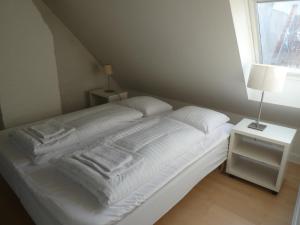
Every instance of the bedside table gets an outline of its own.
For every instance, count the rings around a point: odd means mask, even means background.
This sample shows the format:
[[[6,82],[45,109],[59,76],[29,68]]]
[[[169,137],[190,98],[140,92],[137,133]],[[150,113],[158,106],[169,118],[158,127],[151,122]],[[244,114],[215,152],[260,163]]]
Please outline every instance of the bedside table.
[[[105,89],[94,89],[90,91],[89,92],[89,100],[90,106],[94,106],[96,105],[103,104],[116,101],[122,100],[127,98],[128,94],[126,91],[116,90],[113,92],[105,92]]]
[[[268,126],[264,131],[260,131],[248,128],[248,124],[255,121],[248,119],[242,119],[233,129],[231,135],[229,148],[228,161],[226,171],[227,173],[251,182],[271,190],[277,193],[280,190],[283,179],[291,144],[296,133],[295,129],[288,128],[272,124],[262,123]]]

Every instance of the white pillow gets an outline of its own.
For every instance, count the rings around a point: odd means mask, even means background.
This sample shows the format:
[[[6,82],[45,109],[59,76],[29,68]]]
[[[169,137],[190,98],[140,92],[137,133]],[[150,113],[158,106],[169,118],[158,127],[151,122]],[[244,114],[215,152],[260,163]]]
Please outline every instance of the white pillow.
[[[167,103],[155,98],[147,96],[137,96],[139,97],[135,97],[120,101],[118,104],[126,106],[137,110],[143,113],[144,116],[149,116],[161,113],[172,110],[173,107]]]
[[[187,106],[175,111],[169,115],[169,117],[185,123],[190,125],[204,132],[204,133],[208,133],[212,131],[218,127],[224,124],[229,121],[229,117],[228,117],[224,114],[205,108],[203,108],[195,106]]]

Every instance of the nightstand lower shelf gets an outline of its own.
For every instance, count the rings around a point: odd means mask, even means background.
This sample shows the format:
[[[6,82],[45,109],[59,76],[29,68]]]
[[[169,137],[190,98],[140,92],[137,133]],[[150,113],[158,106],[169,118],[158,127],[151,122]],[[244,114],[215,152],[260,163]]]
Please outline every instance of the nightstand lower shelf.
[[[275,168],[279,169],[283,153],[283,150],[272,149],[256,144],[244,142],[240,140],[236,145],[232,153],[240,155],[257,161]]]
[[[272,190],[274,191],[278,191],[276,187],[276,183],[278,175],[278,170],[255,163],[240,156],[237,155],[232,157],[232,164],[230,169],[228,172],[233,175],[254,183],[256,184]]]

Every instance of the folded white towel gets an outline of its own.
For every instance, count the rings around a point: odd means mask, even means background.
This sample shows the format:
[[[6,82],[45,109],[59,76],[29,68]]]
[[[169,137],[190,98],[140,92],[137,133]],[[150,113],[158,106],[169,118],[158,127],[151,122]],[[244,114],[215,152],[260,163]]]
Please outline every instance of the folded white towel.
[[[73,157],[86,165],[91,167],[102,174],[108,177],[112,176],[114,171],[115,171],[123,167],[131,161],[133,160],[133,158],[131,154],[108,146],[97,146],[89,151],[77,154],[76,153]]]
[[[61,124],[54,120],[50,120],[50,121],[45,122],[30,126],[29,128],[28,126],[28,130],[32,132],[41,139],[51,139],[56,136],[58,136],[66,131],[65,127]]]
[[[66,128],[65,132],[51,138],[47,139],[40,138],[40,137],[33,132],[27,128],[21,128],[13,131],[8,135],[11,139],[13,143],[14,143],[23,150],[27,152],[29,154],[33,156],[44,154],[57,149],[62,148],[73,145],[79,142],[78,138],[76,134],[76,129],[74,128]]]
[[[55,142],[59,140],[64,138],[70,134],[75,131],[75,128],[68,127],[70,128],[65,127],[63,132],[48,138],[42,138],[39,136],[29,128],[24,128],[23,131],[35,139],[42,144],[50,144]]]
[[[113,150],[123,151],[131,155],[133,159],[131,162],[116,170],[119,173],[114,172],[108,173],[107,171],[108,176],[104,176],[103,168],[91,160],[85,161],[86,158],[80,157],[81,161],[67,155],[55,161],[55,166],[61,171],[73,180],[81,185],[95,196],[101,204],[110,206],[131,194],[145,183],[152,179],[156,173],[167,165],[169,161],[179,157],[183,157],[187,149],[197,146],[203,141],[205,134],[193,127],[181,122],[171,119],[166,118],[150,126],[151,128],[147,129],[149,126],[141,126],[135,127],[133,131],[131,128],[117,133],[106,141],[98,144],[101,146],[116,146]],[[122,148],[117,148],[121,143],[115,144],[122,139]],[[87,148],[84,152],[91,152]],[[136,153],[132,150],[138,149]],[[127,145],[130,148],[126,149]],[[147,135],[150,135],[148,139]]]
[[[80,184],[93,194],[98,200],[101,204],[106,205],[111,205],[116,202],[123,198],[137,188],[138,188],[141,183],[139,183],[139,179],[133,179],[136,177],[140,177],[143,170],[144,164],[144,158],[140,154],[134,153],[128,153],[133,159],[127,163],[112,172],[109,172],[100,167],[98,163],[94,163],[94,161],[85,158],[80,155],[88,150],[77,152],[70,155],[66,155],[58,159],[52,161],[59,170],[72,179]]]

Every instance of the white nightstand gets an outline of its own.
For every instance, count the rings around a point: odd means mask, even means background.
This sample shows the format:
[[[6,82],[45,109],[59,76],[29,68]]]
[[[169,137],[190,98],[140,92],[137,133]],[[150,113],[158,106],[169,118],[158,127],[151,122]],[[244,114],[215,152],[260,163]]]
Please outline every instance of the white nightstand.
[[[126,91],[116,90],[113,92],[105,92],[105,89],[95,89],[88,92],[89,94],[89,100],[90,106],[94,106],[96,105],[103,104],[116,101],[122,100],[127,98],[128,97],[128,93]]]
[[[248,128],[248,125],[254,120],[244,119],[233,128],[230,140],[229,152],[226,172],[230,174],[254,183],[269,189],[275,192],[279,192],[282,183],[289,152],[292,142],[296,133],[295,129],[288,128],[272,124],[262,123],[267,125],[267,127],[264,131],[260,131]]]

